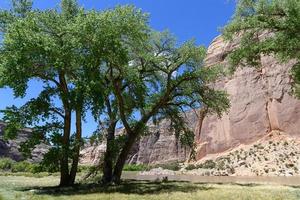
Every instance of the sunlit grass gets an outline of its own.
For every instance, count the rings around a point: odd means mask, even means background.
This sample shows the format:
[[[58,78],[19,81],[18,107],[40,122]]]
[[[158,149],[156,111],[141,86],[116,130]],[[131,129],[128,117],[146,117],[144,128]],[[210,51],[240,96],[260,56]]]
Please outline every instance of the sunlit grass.
[[[248,185],[218,184],[195,184],[184,182],[157,182],[135,181],[128,181],[119,186],[113,186],[106,188],[96,184],[83,185],[79,185],[73,188],[68,188],[60,189],[54,186],[58,185],[59,177],[54,176],[39,178],[18,176],[18,177],[7,176],[5,177],[0,177],[0,195],[3,196],[1,200],[7,199],[54,200],[95,200],[99,199],[104,200],[183,200],[187,199],[196,200],[276,200],[295,200],[300,199],[300,189],[286,186],[264,185]]]

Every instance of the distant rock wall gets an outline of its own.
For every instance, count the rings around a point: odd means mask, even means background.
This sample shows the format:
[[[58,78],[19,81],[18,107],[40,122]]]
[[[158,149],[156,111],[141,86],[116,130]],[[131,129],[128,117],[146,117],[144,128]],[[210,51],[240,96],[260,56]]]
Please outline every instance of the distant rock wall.
[[[133,147],[129,156],[126,163],[137,164],[157,164],[177,162],[183,162],[189,157],[190,153],[190,148],[181,145],[179,139],[176,138],[174,133],[170,129],[169,123],[167,120],[163,120],[157,125],[149,124],[149,131],[151,134],[141,137],[136,143]],[[87,146],[81,150],[81,155],[80,164],[96,164],[99,160],[100,157],[104,155],[106,146],[104,142],[102,144],[94,146]],[[185,113],[187,122],[190,127],[194,128],[197,123],[197,115],[194,110],[189,112]],[[119,130],[117,134],[120,134],[121,131]]]
[[[20,144],[28,139],[30,135],[32,130],[27,128],[20,131],[17,137],[17,138],[18,139],[5,141],[3,138],[3,131],[5,127],[5,123],[0,122],[0,157],[8,157],[16,161],[19,161],[24,160],[22,154],[19,150],[20,146]],[[39,162],[43,159],[43,155],[49,150],[49,146],[45,144],[39,144],[33,149],[32,153],[31,158],[28,159],[28,161],[35,162]]]

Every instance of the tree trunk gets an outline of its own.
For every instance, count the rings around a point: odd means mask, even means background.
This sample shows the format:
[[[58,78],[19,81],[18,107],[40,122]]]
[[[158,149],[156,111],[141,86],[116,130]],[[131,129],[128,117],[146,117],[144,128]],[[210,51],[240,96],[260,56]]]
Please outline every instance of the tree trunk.
[[[69,184],[69,178],[70,180],[69,171],[68,161],[69,155],[69,140],[71,128],[71,112],[69,109],[65,109],[64,126],[63,136],[62,141],[62,151],[60,167],[60,171],[61,175],[60,180],[60,186],[68,186]]]
[[[115,147],[114,149],[115,143],[115,132],[116,122],[111,122],[110,125],[107,130],[107,140],[106,151],[104,155],[103,176],[102,180],[104,184],[107,184],[112,182],[113,176],[113,163],[115,155]]]
[[[133,145],[136,140],[138,134],[130,134],[129,133],[128,138],[123,147],[121,152],[118,157],[118,159],[115,165],[113,175],[113,182],[117,184],[119,184],[121,180],[122,171],[125,164],[127,158]]]
[[[76,110],[76,133],[75,140],[74,155],[71,169],[70,174],[70,176],[69,185],[73,185],[75,183],[76,173],[77,173],[79,160],[81,143],[82,133],[82,113],[80,108]]]

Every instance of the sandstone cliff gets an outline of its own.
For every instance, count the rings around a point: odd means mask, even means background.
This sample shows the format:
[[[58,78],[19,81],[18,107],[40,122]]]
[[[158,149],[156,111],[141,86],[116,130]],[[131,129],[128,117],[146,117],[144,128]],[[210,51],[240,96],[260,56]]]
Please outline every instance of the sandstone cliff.
[[[179,140],[177,139],[172,131],[170,131],[169,124],[168,120],[163,120],[158,124],[156,125],[149,123],[149,132],[150,134],[139,139],[134,146],[131,151],[129,158],[127,159],[127,163],[134,164],[157,164],[177,162],[183,162],[189,157],[190,151],[188,147],[181,145]],[[81,150],[81,155],[80,164],[95,164],[99,161],[99,157],[103,156],[106,147],[104,142],[102,144],[94,146],[88,146]],[[190,111],[185,113],[185,117],[190,128],[191,127],[195,127],[197,123],[197,115],[195,111]],[[120,130],[117,132],[121,132]]]
[[[300,137],[300,102],[290,95],[292,80],[290,74],[290,70],[292,62],[285,64],[280,63],[272,57],[268,56],[261,56],[261,68],[258,69],[248,66],[238,69],[232,76],[226,77],[216,83],[214,87],[226,90],[230,96],[231,106],[229,112],[220,119],[215,115],[206,116],[202,124],[201,131],[196,128],[197,138],[197,159],[201,159],[208,154],[219,153],[232,148],[236,147],[241,144],[249,144],[261,138],[274,130],[278,130],[292,137]],[[227,67],[226,56],[238,43],[225,42],[220,35],[213,41],[208,50],[206,61],[207,67],[216,64],[221,64]]]

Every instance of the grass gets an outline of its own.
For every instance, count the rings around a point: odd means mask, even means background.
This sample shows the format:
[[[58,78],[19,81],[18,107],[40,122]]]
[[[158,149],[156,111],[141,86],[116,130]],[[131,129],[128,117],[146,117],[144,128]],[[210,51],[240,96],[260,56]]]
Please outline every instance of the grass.
[[[214,200],[293,200],[300,199],[300,188],[283,186],[267,185],[256,185],[250,184],[246,185],[230,184],[195,184],[184,182],[158,182],[136,181],[127,181],[119,186],[103,187],[97,184],[84,184],[75,186],[72,188],[64,188],[62,189],[55,187],[59,181],[59,177],[55,176],[41,177],[43,178],[15,176],[7,176],[5,177],[0,177],[0,200],[20,199],[27,200],[70,200],[68,199],[77,200],[135,200],[207,200],[205,199]]]
[[[42,172],[38,173],[22,172],[8,172],[10,171],[6,172],[0,171],[0,176],[17,176],[32,177],[39,178],[51,176],[59,176],[60,174],[58,172],[54,173]]]
[[[139,164],[126,164],[123,169],[125,171],[143,171],[148,170],[148,169],[147,165]]]

